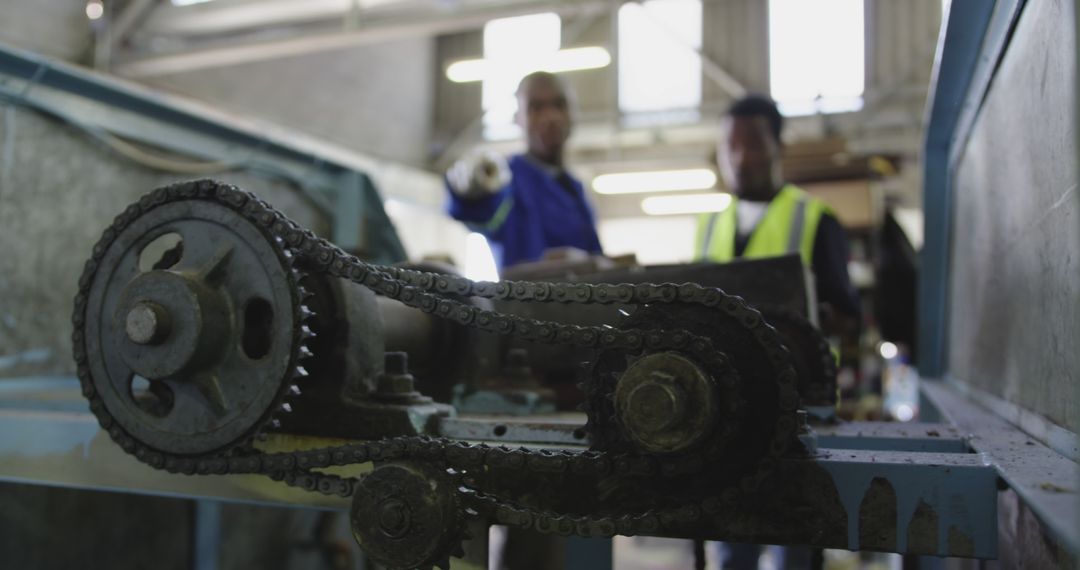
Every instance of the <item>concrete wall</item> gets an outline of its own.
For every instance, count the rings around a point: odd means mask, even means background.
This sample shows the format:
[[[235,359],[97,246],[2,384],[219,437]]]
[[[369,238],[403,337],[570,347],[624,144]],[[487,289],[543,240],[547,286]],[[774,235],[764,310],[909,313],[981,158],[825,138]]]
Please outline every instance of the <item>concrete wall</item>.
[[[1080,428],[1080,376],[1080,318],[1080,197],[1078,193],[1074,23],[1070,1],[1048,0],[1026,3],[1006,53],[992,84],[955,173],[948,367],[952,375],[1077,433]]]
[[[263,118],[377,157],[417,165],[426,163],[433,110],[434,79],[433,63],[434,41],[429,38],[417,38],[355,48],[197,71],[147,79],[152,85],[196,98],[243,115]]]
[[[153,189],[192,176],[167,174],[139,166],[100,146],[96,141],[57,121],[23,109],[0,105],[0,262],[0,378],[45,374],[74,375],[74,366],[70,355],[71,307],[83,265],[100,234],[127,205]],[[297,221],[325,235],[328,226],[289,184],[243,173],[227,173],[213,176],[256,192]]]
[[[85,12],[85,3],[73,0],[0,0],[0,43],[70,61],[89,60],[92,49],[93,30]]]

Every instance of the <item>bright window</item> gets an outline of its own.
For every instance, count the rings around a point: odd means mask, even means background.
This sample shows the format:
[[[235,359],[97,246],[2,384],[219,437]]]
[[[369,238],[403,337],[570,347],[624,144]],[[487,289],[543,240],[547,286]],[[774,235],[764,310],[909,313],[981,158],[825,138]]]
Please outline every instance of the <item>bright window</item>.
[[[558,15],[553,13],[543,13],[532,15],[491,20],[484,26],[483,56],[490,70],[483,78],[482,97],[484,136],[489,139],[506,139],[520,136],[520,130],[513,121],[517,106],[515,91],[521,79],[531,71],[542,68],[559,49],[561,41],[561,21]]]
[[[862,108],[864,85],[864,0],[769,0],[770,83],[772,95],[785,115],[800,115],[854,111]]]
[[[642,3],[629,2],[621,7],[618,14],[618,73],[619,107],[622,112],[635,113],[693,109],[695,117],[701,102],[702,63],[698,54],[702,41],[702,0],[650,0]]]

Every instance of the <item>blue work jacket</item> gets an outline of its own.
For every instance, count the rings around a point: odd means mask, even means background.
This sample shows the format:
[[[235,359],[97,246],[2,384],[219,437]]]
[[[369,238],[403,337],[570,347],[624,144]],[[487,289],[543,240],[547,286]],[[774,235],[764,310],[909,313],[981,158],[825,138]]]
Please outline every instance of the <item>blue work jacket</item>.
[[[602,251],[596,230],[594,213],[587,201],[582,183],[563,171],[557,175],[523,155],[515,155],[508,161],[513,180],[497,193],[476,199],[464,199],[448,189],[450,196],[448,211],[452,217],[465,223],[471,229],[485,235],[491,244],[499,268],[540,259],[546,249],[561,247],[573,247],[599,255]]]

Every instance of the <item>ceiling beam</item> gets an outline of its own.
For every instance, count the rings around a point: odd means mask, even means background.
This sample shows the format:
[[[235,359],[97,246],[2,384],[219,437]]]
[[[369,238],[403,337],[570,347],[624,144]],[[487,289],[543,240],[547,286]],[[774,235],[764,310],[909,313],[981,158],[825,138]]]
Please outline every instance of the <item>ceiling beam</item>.
[[[376,18],[374,10],[353,29],[321,33],[313,33],[290,38],[256,41],[115,62],[113,71],[122,76],[140,78],[188,72],[197,70],[348,48],[414,37],[424,37],[478,29],[491,19],[554,11],[563,16],[590,14],[607,9],[610,5],[606,0],[590,0],[554,3],[549,0],[524,0],[513,2],[463,4],[458,8],[447,10],[427,10],[405,14],[400,11],[381,10],[383,18]]]
[[[161,0],[131,0],[116,16],[110,24],[108,29],[110,41],[114,50],[122,45],[135,29],[143,23],[154,13],[153,9],[157,7]]]

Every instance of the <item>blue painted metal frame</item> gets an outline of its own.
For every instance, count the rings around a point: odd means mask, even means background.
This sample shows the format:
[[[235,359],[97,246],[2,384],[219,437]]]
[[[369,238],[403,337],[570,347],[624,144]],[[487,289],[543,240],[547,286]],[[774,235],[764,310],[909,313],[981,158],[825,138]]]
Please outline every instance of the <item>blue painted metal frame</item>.
[[[815,426],[815,444],[817,448],[859,450],[894,451],[920,453],[971,453],[965,437],[949,424],[931,423],[869,422],[853,422],[831,425]]]
[[[1006,49],[1026,0],[952,0],[939,40],[927,108],[924,148],[923,204],[925,220],[925,240],[921,255],[919,294],[919,372],[925,378],[941,378],[945,375],[948,353],[947,322],[952,213],[952,176],[1002,56]]]
[[[219,501],[205,500],[199,500],[194,502],[195,515],[194,520],[194,541],[193,550],[194,568],[201,570],[218,570],[221,550],[222,518],[222,505]]]
[[[830,474],[847,515],[847,550],[860,550],[860,535],[863,530],[862,514],[869,489],[875,479],[884,480],[892,488],[896,502],[895,527],[895,552],[909,553],[910,524],[920,503],[931,506],[939,517],[936,524],[936,554],[943,556],[964,556],[993,560],[998,554],[997,493],[997,472],[978,455],[967,453],[924,453],[822,449],[816,463]],[[953,538],[954,533],[965,538],[958,541]],[[964,541],[970,541],[966,549],[959,543]]]
[[[99,427],[87,410],[76,379],[58,377],[47,381],[28,380],[0,382],[0,482],[8,481],[209,500],[200,505],[198,552],[208,560],[214,556],[215,501],[225,501],[342,509],[348,505],[346,500],[298,491],[299,495],[279,495],[264,486],[279,485],[255,476],[228,476],[220,478],[179,477],[147,467],[122,451]],[[988,457],[969,452],[967,431],[948,425],[867,423],[822,427],[815,463],[832,475],[848,519],[848,540],[831,546],[858,548],[859,514],[869,484],[877,477],[886,480],[896,493],[898,538],[907,535],[915,506],[923,500],[942,517],[934,549],[941,554],[968,554],[979,557],[994,557],[996,552],[996,482],[998,475]],[[581,439],[572,437],[574,423],[536,425],[531,429],[506,430],[506,442],[550,442],[550,432],[565,432],[569,435],[561,446],[581,448]],[[571,541],[567,547],[581,567],[603,567],[611,547],[604,541]],[[477,420],[471,420],[473,432],[461,432],[471,427],[459,424],[457,438],[493,441]],[[949,532],[951,526],[971,540],[972,550],[956,550],[941,533]],[[318,444],[299,439],[292,442],[310,446]],[[901,551],[908,548],[902,539],[896,545]],[[499,424],[488,420],[489,429]],[[795,463],[808,463],[796,458]]]
[[[952,213],[951,182],[949,158],[960,109],[965,101],[995,3],[982,0],[952,0],[939,39],[930,95],[928,99],[924,147],[923,205],[925,220],[925,239],[920,262],[918,364],[922,377],[940,377],[945,370],[950,237]]]

